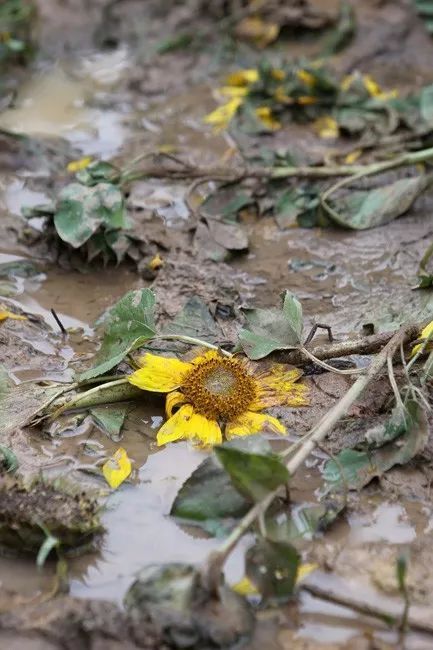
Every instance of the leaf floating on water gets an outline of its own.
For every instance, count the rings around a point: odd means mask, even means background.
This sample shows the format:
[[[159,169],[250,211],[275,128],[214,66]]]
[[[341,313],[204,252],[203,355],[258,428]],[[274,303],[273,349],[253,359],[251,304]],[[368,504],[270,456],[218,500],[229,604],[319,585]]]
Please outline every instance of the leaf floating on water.
[[[129,406],[128,405],[114,406],[108,405],[90,409],[90,413],[95,423],[102,431],[108,435],[110,439],[116,442],[121,439],[121,432]]]
[[[111,458],[103,465],[102,470],[105,478],[110,487],[114,489],[119,487],[131,473],[132,469],[131,462],[125,449],[119,448]]]
[[[271,599],[281,602],[290,598],[293,594],[300,564],[300,557],[298,552],[292,545],[281,542],[272,542],[266,539],[260,538],[246,553],[246,570],[247,576],[258,589],[264,599]]]

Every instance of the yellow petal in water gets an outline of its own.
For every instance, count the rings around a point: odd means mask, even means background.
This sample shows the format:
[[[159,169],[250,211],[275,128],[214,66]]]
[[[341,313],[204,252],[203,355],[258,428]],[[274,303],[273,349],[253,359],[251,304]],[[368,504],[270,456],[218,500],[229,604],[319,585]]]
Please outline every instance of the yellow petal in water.
[[[92,162],[93,158],[89,156],[87,156],[80,159],[69,162],[67,166],[67,171],[71,173],[75,173],[88,167],[91,162]]]
[[[131,473],[131,462],[124,448],[119,448],[115,453],[102,467],[103,474],[107,482],[111,488],[115,489],[120,486],[123,482]]]
[[[6,309],[1,309],[0,307],[0,321],[3,321],[7,319],[20,320],[27,320],[27,317],[22,315],[15,314]]]

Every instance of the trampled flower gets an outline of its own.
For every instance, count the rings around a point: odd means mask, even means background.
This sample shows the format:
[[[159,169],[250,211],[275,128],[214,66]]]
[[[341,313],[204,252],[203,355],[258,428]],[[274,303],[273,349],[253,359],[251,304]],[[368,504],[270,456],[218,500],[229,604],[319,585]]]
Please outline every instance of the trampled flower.
[[[222,442],[224,433],[226,439],[253,434],[263,431],[285,434],[287,430],[275,417],[259,412],[269,407],[279,405],[302,406],[307,404],[305,385],[296,382],[302,374],[300,370],[275,364],[270,370],[258,372],[248,360],[222,356],[218,351],[211,350],[196,357],[190,362],[154,355],[148,352],[138,360],[140,368],[127,377],[130,383],[141,389],[153,392],[167,393],[166,402],[167,420],[157,433],[158,446],[181,439],[192,439],[203,445],[214,445]]]

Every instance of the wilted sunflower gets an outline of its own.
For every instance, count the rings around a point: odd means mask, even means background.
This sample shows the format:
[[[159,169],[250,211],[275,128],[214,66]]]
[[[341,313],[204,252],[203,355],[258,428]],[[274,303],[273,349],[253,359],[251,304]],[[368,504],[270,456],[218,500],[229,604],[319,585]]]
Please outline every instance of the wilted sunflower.
[[[166,402],[167,420],[157,433],[158,446],[183,438],[197,440],[204,445],[220,444],[223,440],[222,427],[227,440],[237,436],[245,436],[267,430],[282,434],[286,433],[285,427],[274,417],[258,412],[266,408],[277,405],[299,406],[306,405],[306,386],[296,382],[303,373],[297,369],[288,369],[280,365],[273,366],[269,371],[255,372],[252,364],[245,360],[221,355],[218,351],[209,351],[188,362],[147,353],[138,360],[140,368],[128,377],[130,383],[141,389],[153,392],[167,393]]]

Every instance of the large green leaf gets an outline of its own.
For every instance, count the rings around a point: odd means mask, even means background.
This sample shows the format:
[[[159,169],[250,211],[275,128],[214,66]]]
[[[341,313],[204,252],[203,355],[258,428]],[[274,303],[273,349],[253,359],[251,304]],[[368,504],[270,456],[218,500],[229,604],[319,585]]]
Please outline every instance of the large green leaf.
[[[114,406],[110,405],[105,406],[90,408],[90,413],[97,427],[107,434],[110,439],[116,442],[121,439],[121,432],[129,406],[127,405]]]
[[[155,299],[153,292],[148,288],[131,291],[121,298],[109,312],[104,322],[105,330],[103,341],[101,347],[96,356],[94,367],[81,374],[80,380],[92,378],[105,373],[118,364],[130,351],[138,348],[155,335],[154,309]]]
[[[345,227],[358,230],[373,228],[387,223],[404,214],[411,206],[417,197],[426,189],[433,179],[433,175],[424,175],[416,178],[407,178],[398,180],[390,184],[371,190],[359,190],[348,193],[343,197],[332,199],[333,212],[329,216],[339,224]]]
[[[80,248],[102,225],[110,231],[127,227],[125,216],[124,201],[121,191],[118,187],[110,183],[99,183],[91,187],[76,183],[70,183],[60,193],[54,217],[54,224],[59,237],[74,248]]]
[[[180,312],[176,315],[175,319],[166,326],[163,331],[164,334],[180,334],[200,339],[212,343],[216,343],[218,336],[218,329],[214,319],[212,316],[206,303],[197,296],[192,296],[186,303]]]
[[[202,528],[210,534],[218,536],[225,534],[230,527],[242,516],[246,513],[250,506],[249,502],[237,492],[227,474],[213,456],[204,460],[185,482],[179,491],[172,506],[170,514],[186,523],[191,523]]]
[[[256,309],[244,310],[249,329],[242,329],[239,334],[239,341],[244,351],[248,357],[255,360],[263,358],[275,350],[288,349],[294,349],[300,345],[303,325],[301,304],[291,292],[287,291],[284,294],[282,308]]]
[[[249,452],[248,448],[239,448],[239,444],[226,443],[215,447],[215,452],[217,456],[238,492],[250,500],[259,501],[269,493],[280,486],[289,483],[289,472],[278,456],[269,451],[258,453],[253,450]]]
[[[267,539],[260,538],[246,553],[246,574],[260,592],[263,598],[284,601],[291,597],[295,587],[300,558],[299,554],[293,546],[284,542],[272,542]]]

